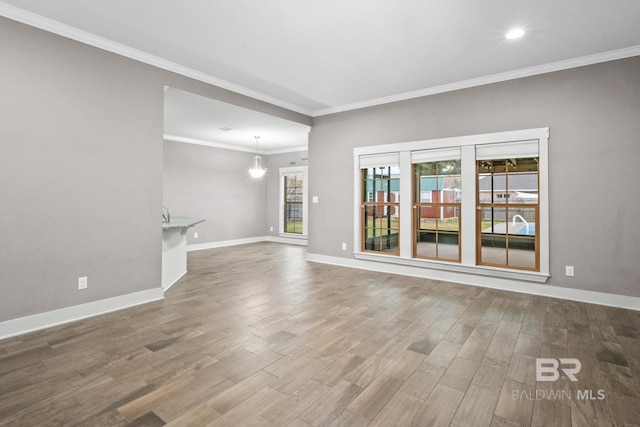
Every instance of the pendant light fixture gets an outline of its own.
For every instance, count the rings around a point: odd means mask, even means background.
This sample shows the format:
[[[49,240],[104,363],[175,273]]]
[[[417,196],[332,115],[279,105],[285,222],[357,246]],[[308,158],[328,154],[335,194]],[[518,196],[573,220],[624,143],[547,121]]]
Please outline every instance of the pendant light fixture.
[[[260,178],[266,173],[267,169],[262,167],[262,158],[258,154],[258,144],[259,136],[255,136],[256,142],[256,154],[253,158],[253,166],[249,170],[250,175],[255,178]]]

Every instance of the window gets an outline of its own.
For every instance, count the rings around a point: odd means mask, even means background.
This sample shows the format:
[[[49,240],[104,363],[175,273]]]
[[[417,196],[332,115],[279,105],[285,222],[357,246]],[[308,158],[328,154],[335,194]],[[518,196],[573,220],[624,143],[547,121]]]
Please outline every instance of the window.
[[[384,156],[374,156],[362,159],[360,163],[360,184],[361,188],[359,192],[361,205],[360,211],[361,217],[361,241],[360,246],[363,251],[384,253],[394,255],[399,255],[400,209],[399,172],[397,156],[392,154]]]
[[[355,148],[354,154],[356,196],[354,214],[354,256],[358,259],[391,263],[474,274],[545,282],[549,273],[548,161],[548,128],[526,130]],[[386,258],[379,255],[395,255]]]
[[[286,175],[283,177],[284,193],[284,233],[290,233],[303,234],[303,181],[300,175]]]
[[[392,254],[398,254],[399,242],[399,192],[392,190],[398,187],[398,174],[397,167],[386,166],[366,168],[362,170],[363,184],[365,194],[372,193],[375,197],[370,201],[366,197],[362,206],[363,230],[363,249],[367,251],[385,252]]]
[[[461,177],[459,149],[455,159],[414,163],[414,204],[413,208],[414,220],[414,257],[459,262],[461,257],[460,237]],[[414,161],[422,156],[414,155]],[[436,152],[428,153],[435,157]]]
[[[477,161],[478,178],[477,233],[478,251],[477,256],[478,264],[501,267],[518,268],[538,271],[539,257],[536,228],[539,207],[538,202],[538,157],[530,158],[488,159]]]
[[[307,166],[296,167],[280,168],[280,196],[281,204],[279,233],[288,237],[303,237],[307,235],[307,227],[306,218],[307,214],[306,195],[306,186]]]

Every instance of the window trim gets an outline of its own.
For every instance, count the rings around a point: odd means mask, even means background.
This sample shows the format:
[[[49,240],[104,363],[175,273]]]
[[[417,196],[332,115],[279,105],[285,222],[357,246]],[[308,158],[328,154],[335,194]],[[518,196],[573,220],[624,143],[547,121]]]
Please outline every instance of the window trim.
[[[473,274],[500,277],[537,282],[545,282],[549,276],[549,206],[548,151],[549,127],[530,129],[407,142],[353,148],[354,192],[353,229],[354,257],[362,260],[383,262]],[[476,265],[476,203],[462,203],[461,215],[462,221],[460,233],[464,236],[461,264],[413,258],[412,227],[402,225],[412,225],[412,196],[412,180],[411,153],[414,151],[460,147],[462,158],[462,193],[476,198],[476,146],[488,144],[505,143],[518,143],[527,144],[535,141],[538,145],[539,169],[539,198],[540,270],[537,272],[480,265]],[[400,220],[401,226],[400,245],[400,255],[375,254],[361,251],[360,242],[361,235],[360,198],[360,156],[366,156],[398,153],[400,161],[400,192],[408,196],[400,197]]]

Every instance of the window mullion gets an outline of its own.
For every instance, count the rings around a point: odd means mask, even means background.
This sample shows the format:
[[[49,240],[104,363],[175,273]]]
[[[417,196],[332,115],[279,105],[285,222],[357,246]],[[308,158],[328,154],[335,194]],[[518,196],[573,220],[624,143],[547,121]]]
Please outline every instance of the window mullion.
[[[476,177],[475,146],[463,146],[461,149],[461,192],[462,196],[461,205],[461,215],[462,219],[461,226],[461,233],[462,255],[461,264],[473,266],[476,265],[476,235],[475,231],[476,213]]]
[[[413,228],[412,223],[413,219],[412,215],[413,209],[412,204],[413,196],[412,198],[413,190],[412,184],[413,178],[413,170],[411,160],[411,152],[407,151],[400,153],[400,257],[407,258],[412,258],[413,254],[413,238],[412,234]]]

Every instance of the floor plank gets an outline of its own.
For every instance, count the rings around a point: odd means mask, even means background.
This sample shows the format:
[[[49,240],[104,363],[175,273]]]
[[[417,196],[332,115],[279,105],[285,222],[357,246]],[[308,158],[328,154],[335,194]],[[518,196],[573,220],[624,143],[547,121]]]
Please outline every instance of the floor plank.
[[[168,291],[163,300],[0,341],[0,425],[140,426],[144,425],[341,426],[533,426],[634,425],[640,418],[640,312],[412,277],[393,275],[306,262],[306,248],[272,243],[258,243],[189,253],[187,274]],[[576,383],[566,378],[536,383],[536,358],[577,358],[583,364]]]

